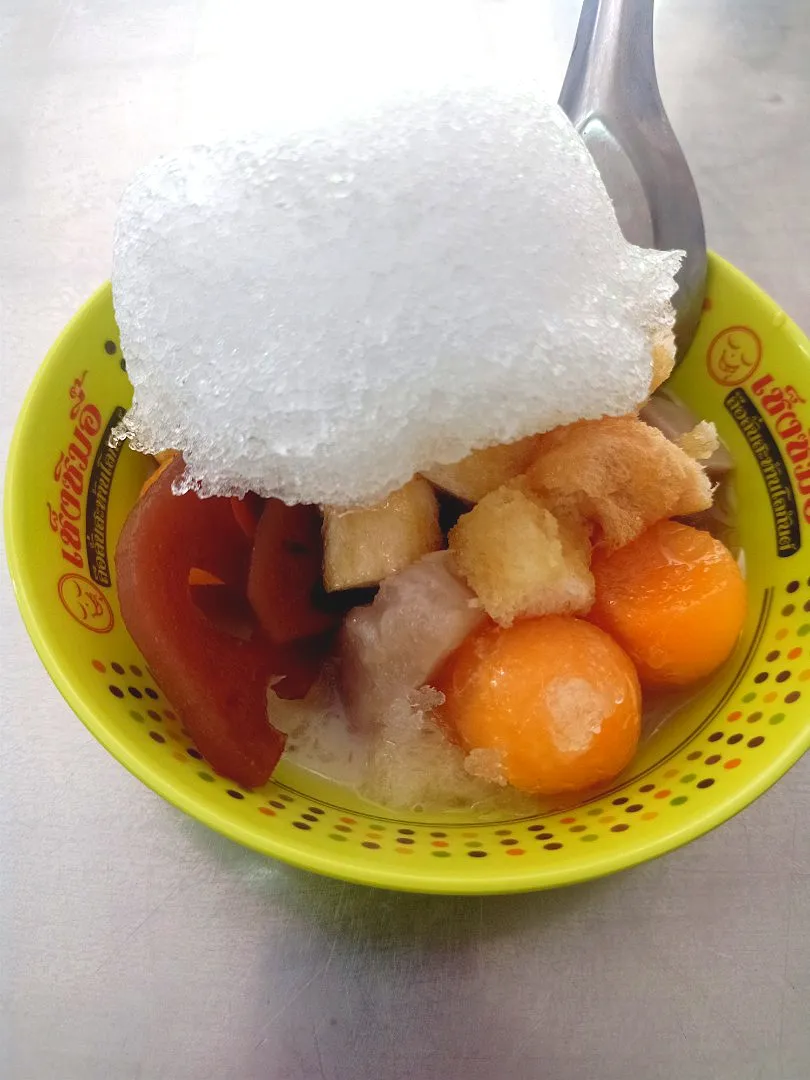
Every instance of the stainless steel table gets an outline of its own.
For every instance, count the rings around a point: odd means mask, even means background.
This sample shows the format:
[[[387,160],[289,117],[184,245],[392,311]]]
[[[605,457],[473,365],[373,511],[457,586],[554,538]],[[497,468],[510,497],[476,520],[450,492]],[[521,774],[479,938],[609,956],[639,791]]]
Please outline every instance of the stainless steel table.
[[[0,1075],[3,1080],[468,1080],[801,1080],[810,1073],[810,761],[806,761],[733,823],[661,861],[598,883],[547,894],[474,900],[390,896],[309,876],[250,854],[187,819],[144,789],[95,744],[52,687],[25,636],[3,562],[0,635]],[[115,201],[126,178],[141,160],[202,129],[224,125],[236,102],[245,120],[269,108],[267,87],[285,59],[290,79],[314,63],[324,78],[337,77],[344,6],[230,0],[0,0],[0,421],[3,459],[17,407],[43,353],[72,311],[107,274]],[[663,94],[697,177],[711,243],[767,288],[799,322],[810,328],[810,138],[810,6],[806,0],[659,0],[657,39]],[[577,0],[535,0],[544,33],[523,40],[552,80],[562,73],[577,14]],[[367,47],[385,53],[399,42],[378,11],[369,15]]]

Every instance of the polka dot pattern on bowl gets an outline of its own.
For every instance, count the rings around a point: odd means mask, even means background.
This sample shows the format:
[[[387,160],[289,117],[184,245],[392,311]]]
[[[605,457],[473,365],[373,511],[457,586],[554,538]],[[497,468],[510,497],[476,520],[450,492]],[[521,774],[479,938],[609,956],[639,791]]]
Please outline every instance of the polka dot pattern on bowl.
[[[421,852],[434,860],[511,860],[529,857],[551,858],[572,845],[596,845],[653,825],[663,812],[682,811],[767,746],[767,730],[787,721],[802,694],[791,687],[810,678],[810,646],[799,643],[810,633],[810,598],[805,612],[797,603],[781,605],[771,634],[764,633],[774,598],[766,595],[758,632],[751,646],[750,690],[732,696],[732,704],[709,719],[679,750],[621,789],[565,811],[547,812],[530,819],[478,824],[400,820],[384,811],[377,815],[317,801],[293,788],[273,780],[260,791],[250,791],[216,775],[206,763],[144,666],[95,656],[90,663],[94,672],[106,681],[111,700],[126,706],[126,718],[137,725],[140,733],[188,768],[193,781],[216,791],[239,813],[254,815],[269,828],[283,827],[321,836],[331,845],[357,849],[369,858],[384,853],[407,857]],[[794,598],[802,586],[794,580],[787,584],[786,595]],[[803,585],[810,596],[810,580]]]

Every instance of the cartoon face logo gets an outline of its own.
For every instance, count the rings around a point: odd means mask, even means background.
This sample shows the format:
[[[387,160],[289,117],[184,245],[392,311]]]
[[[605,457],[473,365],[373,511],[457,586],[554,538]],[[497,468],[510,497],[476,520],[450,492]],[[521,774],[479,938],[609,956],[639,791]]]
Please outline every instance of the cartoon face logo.
[[[709,373],[714,380],[721,385],[730,387],[740,385],[747,381],[757,370],[762,356],[762,344],[757,334],[748,327],[734,326],[721,331],[712,341],[707,352],[707,365]]]
[[[109,633],[114,624],[114,614],[107,599],[99,588],[91,581],[79,574],[71,573],[63,575],[58,584],[58,591],[61,602],[68,613],[86,629],[96,633]]]

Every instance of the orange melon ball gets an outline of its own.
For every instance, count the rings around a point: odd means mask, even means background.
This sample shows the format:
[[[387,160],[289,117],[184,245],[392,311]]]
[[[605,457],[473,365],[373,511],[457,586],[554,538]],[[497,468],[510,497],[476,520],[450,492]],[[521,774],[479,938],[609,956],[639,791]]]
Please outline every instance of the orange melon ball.
[[[438,678],[438,688],[446,695],[441,716],[467,750],[482,749],[497,751],[504,778],[515,787],[534,794],[551,795],[586,789],[613,778],[629,763],[636,749],[640,731],[641,699],[638,679],[631,661],[615,642],[595,626],[572,617],[548,616],[520,621],[505,629],[489,623],[471,635],[447,663]]]
[[[738,565],[728,549],[708,533],[670,520],[661,520],[628,545],[614,552],[596,551],[591,568],[596,582],[596,602],[588,618],[615,638],[636,664],[642,685],[653,687],[685,687],[712,673],[730,656],[739,638],[746,613],[746,587]]]

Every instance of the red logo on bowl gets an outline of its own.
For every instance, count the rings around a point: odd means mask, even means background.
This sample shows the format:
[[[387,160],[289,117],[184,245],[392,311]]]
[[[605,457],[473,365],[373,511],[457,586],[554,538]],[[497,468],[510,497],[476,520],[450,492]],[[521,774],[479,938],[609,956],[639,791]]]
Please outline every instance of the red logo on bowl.
[[[735,326],[722,330],[712,341],[707,352],[707,366],[709,374],[719,385],[731,387],[742,385],[756,372],[762,357],[762,344],[760,338],[751,328],[743,326]]]
[[[108,600],[98,586],[80,574],[70,573],[65,575],[58,581],[58,593],[65,610],[86,629],[96,633],[110,633],[114,624],[114,616]]]
[[[75,379],[69,390],[70,409],[69,416],[74,425],[71,440],[64,451],[60,453],[53,474],[53,479],[59,487],[59,502],[54,506],[47,502],[50,527],[58,536],[62,546],[63,559],[79,569],[84,569],[84,558],[82,552],[82,500],[85,489],[84,475],[88,469],[94,441],[102,426],[102,416],[96,405],[87,401],[84,386],[86,371]]]

